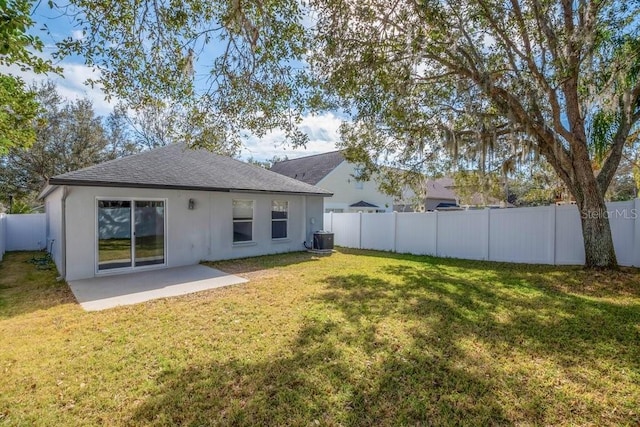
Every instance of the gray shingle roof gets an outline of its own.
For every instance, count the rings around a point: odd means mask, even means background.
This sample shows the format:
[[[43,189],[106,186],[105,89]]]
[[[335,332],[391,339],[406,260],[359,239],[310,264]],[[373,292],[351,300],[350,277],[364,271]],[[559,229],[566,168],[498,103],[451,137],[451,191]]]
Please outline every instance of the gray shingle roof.
[[[206,150],[193,150],[186,148],[185,144],[172,144],[167,146],[110,161],[53,177],[49,181],[49,185],[83,185],[121,187],[184,189],[218,191],[239,191],[302,194],[329,196],[333,193],[250,164],[244,163],[226,156],[218,155]]]
[[[361,200],[361,201],[351,204],[350,207],[363,207],[374,208],[378,208],[378,206],[374,204],[367,202]]]
[[[427,180],[426,185],[426,197],[430,199],[445,199],[456,200],[457,197],[455,192],[448,188],[442,185],[439,181]]]
[[[311,185],[315,185],[331,172],[340,164],[346,160],[340,151],[332,152],[309,156],[296,159],[287,160],[275,163],[270,170],[280,174],[303,182]]]

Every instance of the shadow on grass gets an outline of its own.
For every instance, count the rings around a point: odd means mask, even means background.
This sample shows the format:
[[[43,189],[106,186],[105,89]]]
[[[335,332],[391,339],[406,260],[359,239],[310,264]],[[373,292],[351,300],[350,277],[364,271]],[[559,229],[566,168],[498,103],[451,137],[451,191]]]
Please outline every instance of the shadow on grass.
[[[549,423],[546,411],[557,411],[567,397],[563,392],[522,376],[522,368],[510,362],[510,357],[527,357],[553,366],[548,376],[561,374],[557,381],[574,384],[576,388],[597,392],[613,363],[616,372],[626,372],[627,384],[619,384],[619,391],[628,398],[636,394],[633,378],[640,379],[640,348],[637,344],[640,330],[640,304],[610,302],[593,298],[589,290],[583,295],[564,291],[555,283],[560,277],[548,278],[540,274],[534,284],[528,282],[529,272],[519,273],[516,266],[493,270],[483,262],[480,269],[471,268],[465,273],[473,279],[447,273],[440,268],[444,263],[435,267],[394,265],[381,268],[379,273],[399,279],[391,282],[365,275],[337,275],[327,279],[331,290],[322,297],[342,311],[350,322],[360,326],[363,319],[378,319],[381,323],[391,313],[398,313],[398,317],[412,323],[410,352],[419,349],[428,353],[445,354],[448,359],[471,370],[480,361],[481,369],[497,383],[508,384],[517,396],[526,396],[517,416],[526,422]],[[588,412],[591,417],[608,413],[612,409],[606,402],[590,397]],[[623,422],[636,423],[640,420],[632,400],[618,403],[630,416]],[[496,356],[505,358],[497,363],[481,361],[483,352],[488,359]],[[478,347],[465,348],[465,340],[472,340]],[[514,381],[514,368],[520,371],[521,381]],[[572,404],[578,407],[581,396],[577,393]],[[638,290],[631,284],[631,294],[636,295]],[[534,369],[546,369],[535,362]],[[454,261],[447,265],[456,267],[460,264]],[[583,420],[591,422],[588,415]],[[472,354],[478,352],[478,359]]]
[[[319,425],[489,425],[520,424],[636,424],[639,420],[630,384],[640,377],[640,349],[637,342],[640,323],[640,307],[636,299],[611,301],[595,298],[589,287],[597,279],[577,268],[511,265],[343,250],[341,252],[403,261],[385,263],[362,273],[333,271],[321,279],[325,288],[313,296],[304,312],[302,326],[287,348],[277,348],[273,357],[258,356],[254,359],[233,358],[165,373],[158,379],[158,390],[138,407],[130,420],[132,424]],[[309,253],[248,260],[249,267],[259,269],[312,261]],[[611,367],[629,375],[618,391],[605,384]],[[609,293],[605,295],[636,295],[637,273],[619,279],[633,282]],[[615,401],[617,413],[608,419],[612,404],[600,396],[612,391],[620,392],[625,401]]]
[[[7,318],[36,311],[43,310],[63,304],[77,303],[65,281],[56,282],[57,272],[53,264],[46,266],[42,263],[36,264],[29,261],[43,259],[43,252],[6,252],[0,264],[0,318]]]
[[[423,322],[425,318],[436,318],[443,328],[477,336],[494,346],[507,345],[550,356],[559,361],[588,363],[601,356],[601,351],[606,348],[616,352],[618,360],[626,362],[629,367],[640,368],[640,348],[635,341],[640,320],[640,304],[619,304],[559,291],[551,283],[551,279],[540,279],[543,283],[531,284],[513,271],[483,271],[484,279],[465,279],[425,268],[401,266],[389,266],[382,269],[384,273],[400,278],[400,284],[393,284],[365,275],[333,276],[327,279],[332,291],[322,297],[341,310],[353,323],[364,317],[383,317],[394,311],[404,318]]]
[[[621,267],[619,271],[599,271],[587,270],[578,265],[568,266],[560,266],[536,264],[524,264],[477,260],[468,260],[453,258],[446,258],[379,251],[344,248],[339,248],[339,252],[344,254],[396,260],[419,262],[430,269],[450,274],[452,268],[463,274],[469,271],[487,273],[491,274],[497,279],[517,285],[527,282],[532,285],[541,286],[563,292],[574,292],[584,296],[605,297],[609,296],[613,297],[626,296],[640,297],[640,269],[632,267]]]
[[[194,367],[178,372],[166,372],[159,380],[162,392],[150,398],[141,405],[130,420],[132,424],[190,425],[348,425],[367,426],[426,423],[435,424],[471,424],[506,423],[499,404],[488,391],[488,379],[457,369],[451,359],[415,349],[409,353],[392,353],[392,348],[378,348],[390,353],[388,357],[372,364],[370,369],[361,370],[353,366],[344,353],[345,347],[338,342],[353,339],[338,323],[327,321],[316,321],[304,327],[288,352],[269,361],[255,362],[235,360]]]

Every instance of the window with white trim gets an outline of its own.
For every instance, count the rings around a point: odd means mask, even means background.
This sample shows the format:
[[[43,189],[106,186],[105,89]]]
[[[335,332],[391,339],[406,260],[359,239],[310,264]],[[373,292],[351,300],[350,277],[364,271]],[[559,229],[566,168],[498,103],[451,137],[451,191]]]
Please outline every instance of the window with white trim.
[[[239,200],[233,199],[233,243],[249,242],[253,240],[253,225],[254,205],[254,201],[250,200]]]
[[[287,238],[288,220],[288,201],[281,201],[273,200],[272,203],[271,213],[272,219],[272,239],[282,239]]]

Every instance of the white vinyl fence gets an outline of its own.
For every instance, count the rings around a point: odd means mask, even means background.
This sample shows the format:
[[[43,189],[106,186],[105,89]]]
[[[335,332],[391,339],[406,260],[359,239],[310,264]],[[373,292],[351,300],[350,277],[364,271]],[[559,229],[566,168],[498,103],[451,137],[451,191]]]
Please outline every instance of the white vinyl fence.
[[[0,214],[0,261],[6,251],[40,250],[46,248],[46,214]]]
[[[335,245],[346,247],[479,260],[562,265],[583,264],[585,258],[579,213],[575,205],[561,206],[552,205],[543,207],[416,213],[328,213],[324,215],[324,229],[333,232]],[[626,266],[640,266],[640,198],[632,201],[611,203],[607,205],[618,262]]]

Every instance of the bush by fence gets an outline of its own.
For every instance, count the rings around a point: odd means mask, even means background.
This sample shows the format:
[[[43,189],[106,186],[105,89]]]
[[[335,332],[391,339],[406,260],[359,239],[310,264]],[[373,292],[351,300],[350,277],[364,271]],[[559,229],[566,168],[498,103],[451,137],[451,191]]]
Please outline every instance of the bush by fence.
[[[580,217],[576,206],[552,206],[543,207],[416,213],[329,213],[324,215],[324,227],[335,234],[335,244],[339,246],[458,258],[525,263],[567,265],[584,263],[584,251]],[[626,266],[640,266],[640,198],[633,201],[611,203],[607,205],[618,262]]]

